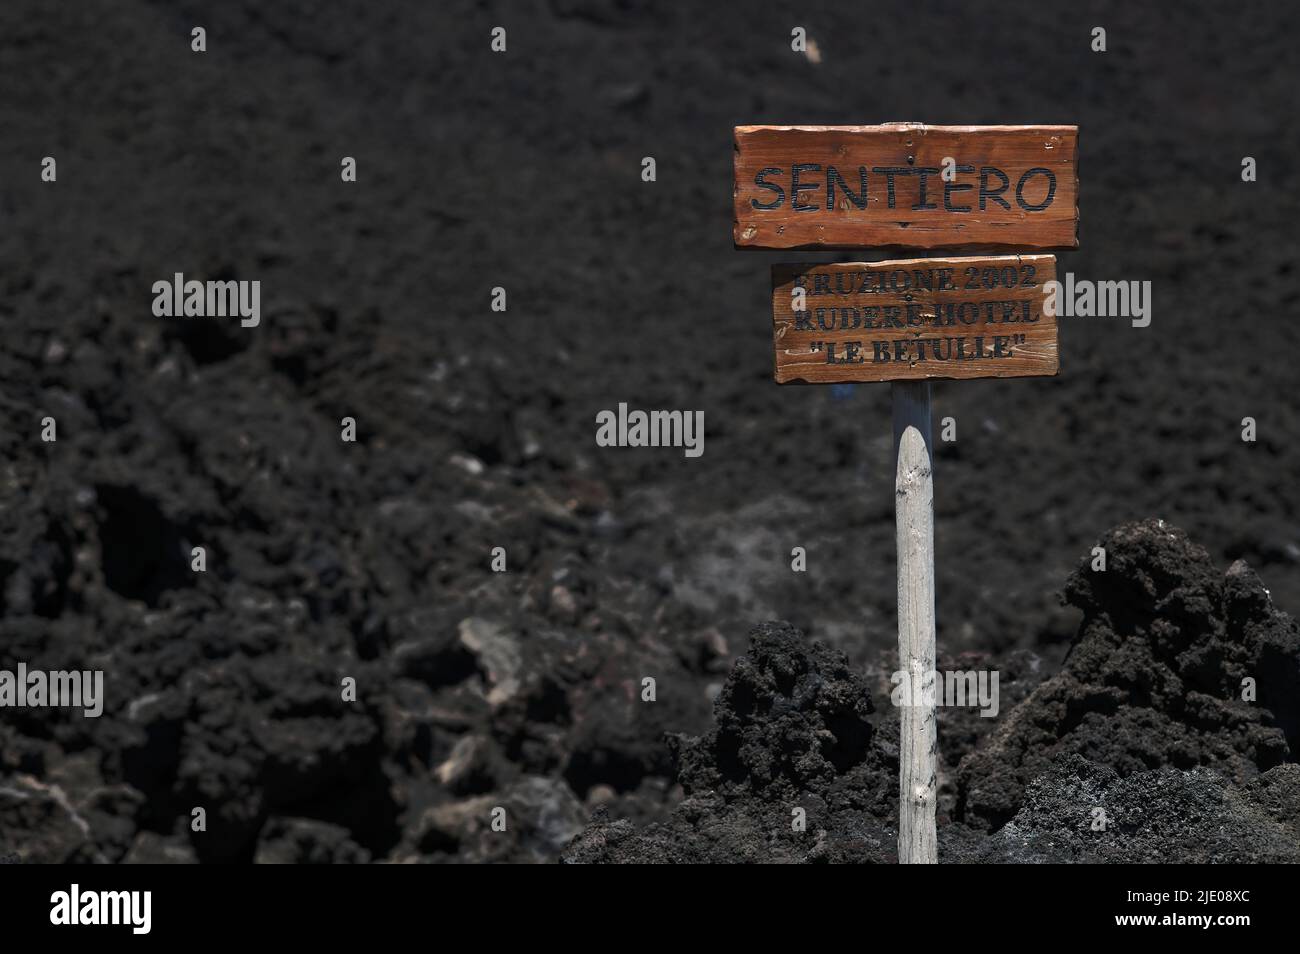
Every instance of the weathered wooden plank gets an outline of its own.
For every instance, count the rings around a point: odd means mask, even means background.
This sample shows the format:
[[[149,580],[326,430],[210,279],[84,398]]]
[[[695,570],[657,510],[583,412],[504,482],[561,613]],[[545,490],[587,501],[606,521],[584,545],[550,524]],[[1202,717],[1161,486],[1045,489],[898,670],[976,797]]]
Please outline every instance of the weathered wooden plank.
[[[901,123],[876,126],[741,126],[735,128],[734,183],[735,247],[761,249],[882,247],[979,251],[1060,250],[1078,247],[1077,126],[935,126]]]
[[[941,378],[1048,376],[1058,373],[1057,319],[1044,308],[1046,283],[1056,280],[1055,257],[1050,255],[910,259],[875,263],[779,264],[772,267],[775,373],[777,383],[824,383]]]

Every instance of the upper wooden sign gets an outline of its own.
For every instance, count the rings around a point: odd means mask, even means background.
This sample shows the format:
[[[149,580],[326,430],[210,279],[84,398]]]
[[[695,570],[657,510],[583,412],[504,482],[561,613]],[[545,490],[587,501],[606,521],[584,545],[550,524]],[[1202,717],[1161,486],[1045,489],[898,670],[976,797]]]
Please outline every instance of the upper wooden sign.
[[[736,247],[761,249],[885,247],[979,251],[1075,249],[1078,245],[1077,126],[932,126],[900,123],[875,126],[742,126],[735,128],[734,189]]]
[[[1047,376],[1058,373],[1057,322],[1046,306],[1047,285],[1056,280],[1055,259],[1051,254],[1001,257],[930,258],[870,263],[782,264],[772,266],[775,373],[777,383],[823,383],[944,378]]]

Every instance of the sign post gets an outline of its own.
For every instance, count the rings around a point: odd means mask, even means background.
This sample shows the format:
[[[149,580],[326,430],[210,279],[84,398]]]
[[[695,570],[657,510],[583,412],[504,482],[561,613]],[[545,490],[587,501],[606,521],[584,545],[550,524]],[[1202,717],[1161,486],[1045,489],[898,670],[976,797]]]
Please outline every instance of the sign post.
[[[903,705],[900,712],[900,791],[898,851],[900,863],[937,863],[936,805],[937,771],[936,721],[933,700],[936,647],[933,542],[933,494],[930,383],[926,381],[894,381],[892,387],[896,515],[898,638],[900,670],[906,673],[911,687],[920,687],[928,705]]]
[[[1000,256],[914,259],[870,263],[776,264],[772,270],[775,381],[784,384],[891,381],[896,519],[899,670],[910,691],[900,713],[899,862],[936,863],[937,725],[932,445],[930,380],[1055,375],[1059,367],[1056,319],[1045,307],[1045,290],[1056,277],[1056,258],[1043,253]],[[841,127],[751,126],[736,127],[734,240],[738,249],[893,247],[974,251],[1049,250],[1077,248],[1077,126],[934,127],[915,124]]]

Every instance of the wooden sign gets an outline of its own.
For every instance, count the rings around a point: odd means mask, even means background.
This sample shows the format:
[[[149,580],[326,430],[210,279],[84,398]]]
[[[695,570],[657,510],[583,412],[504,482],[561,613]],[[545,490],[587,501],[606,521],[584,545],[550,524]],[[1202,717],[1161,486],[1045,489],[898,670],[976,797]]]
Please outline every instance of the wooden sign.
[[[1056,250],[1077,248],[1077,126],[933,126],[901,123],[876,126],[741,126],[735,128],[734,181],[734,241],[737,248],[762,249],[887,247],[976,251]]]
[[[1056,278],[1054,255],[941,258],[849,264],[777,264],[772,269],[776,382],[821,383],[1056,375],[1059,366],[1056,318],[1045,311],[1045,285]]]
[[[1056,375],[1059,367],[1056,317],[1047,313],[1047,286],[1057,278],[1054,255],[1018,254],[999,257],[926,258],[870,263],[773,265],[772,273],[776,382],[822,383],[892,381],[897,565],[899,671],[923,682],[937,660],[935,635],[933,446],[930,379]],[[744,126],[735,128],[733,231],[738,249],[899,247],[993,252],[1077,248],[1077,126],[939,126],[891,124],[882,126]],[[935,700],[922,694],[921,703],[900,705],[898,862],[936,863],[937,745]]]

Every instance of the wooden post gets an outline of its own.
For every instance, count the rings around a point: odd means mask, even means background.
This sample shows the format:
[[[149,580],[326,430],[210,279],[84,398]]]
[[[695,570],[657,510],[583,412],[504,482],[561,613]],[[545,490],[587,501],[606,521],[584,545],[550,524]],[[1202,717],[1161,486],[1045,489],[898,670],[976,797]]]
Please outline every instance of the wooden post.
[[[898,850],[900,864],[937,863],[936,814],[936,724],[934,679],[936,650],[933,545],[933,498],[930,382],[894,380],[892,390],[896,490],[897,593],[900,670],[906,673],[912,696],[900,709],[900,814]]]

